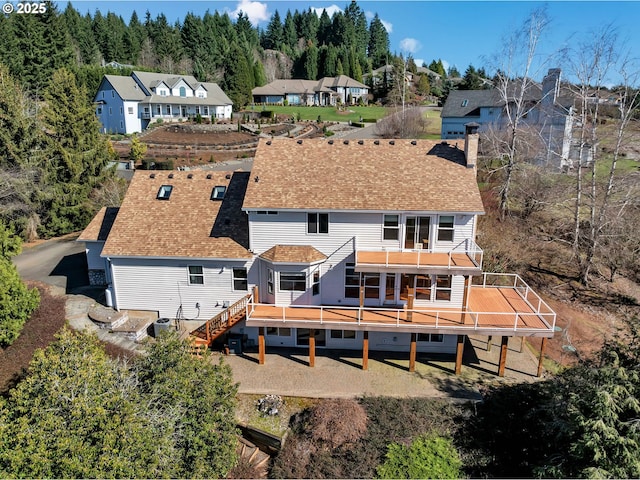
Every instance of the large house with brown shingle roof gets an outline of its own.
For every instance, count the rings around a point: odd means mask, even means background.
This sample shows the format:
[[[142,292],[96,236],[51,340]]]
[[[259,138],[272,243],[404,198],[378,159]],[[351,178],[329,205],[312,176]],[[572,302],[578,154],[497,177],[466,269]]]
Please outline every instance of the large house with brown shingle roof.
[[[278,79],[266,85],[253,88],[252,93],[254,103],[265,104],[281,104],[315,106],[330,106],[338,103],[355,105],[361,102],[367,103],[369,89],[366,85],[345,75],[339,75],[335,77],[324,77],[319,80],[289,79]]]
[[[456,353],[459,366],[465,335],[537,336],[545,338],[554,335],[555,314],[518,275],[487,274],[482,271],[483,251],[475,242],[478,215],[484,214],[476,179],[477,135],[470,127],[463,150],[446,142],[418,140],[261,139],[251,172],[136,172],[99,255],[106,261],[108,288],[115,309],[153,310],[161,317],[201,320],[204,325],[194,332],[206,343],[231,332],[245,337],[247,344],[258,345],[262,362],[266,348],[281,346],[309,348],[312,359],[316,348],[362,349],[364,369],[369,350],[409,352],[414,365],[416,351]],[[102,212],[80,237],[97,248]]]

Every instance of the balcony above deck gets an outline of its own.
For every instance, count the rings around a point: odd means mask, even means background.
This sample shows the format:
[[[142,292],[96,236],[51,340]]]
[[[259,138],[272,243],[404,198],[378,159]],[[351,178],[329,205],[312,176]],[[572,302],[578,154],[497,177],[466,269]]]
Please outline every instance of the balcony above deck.
[[[481,284],[470,286],[468,309],[432,309],[424,308],[404,309],[377,307],[313,306],[296,305],[280,306],[268,304],[250,303],[247,307],[247,326],[262,326],[380,331],[389,331],[415,333],[470,334],[539,337],[553,337],[556,314],[518,275],[483,274]]]
[[[478,275],[482,273],[482,263],[483,251],[471,240],[465,240],[450,250],[396,249],[356,249],[355,272],[379,272],[417,274],[462,275]]]

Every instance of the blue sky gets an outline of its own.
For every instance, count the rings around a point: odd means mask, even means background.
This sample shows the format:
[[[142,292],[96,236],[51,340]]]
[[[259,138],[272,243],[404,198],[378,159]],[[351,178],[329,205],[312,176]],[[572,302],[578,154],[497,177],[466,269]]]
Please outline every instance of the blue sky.
[[[640,1],[556,1],[540,2],[518,1],[401,1],[380,0],[376,1],[359,1],[358,5],[366,12],[369,19],[377,12],[387,29],[390,37],[391,51],[398,53],[411,53],[420,66],[422,59],[428,63],[440,57],[446,65],[454,65],[463,73],[468,65],[491,67],[490,59],[502,49],[504,36],[524,22],[533,10],[546,5],[551,22],[539,49],[540,58],[545,58],[564,46],[588,40],[593,33],[607,25],[615,26],[624,46],[640,52]],[[336,1],[278,0],[200,1],[157,0],[153,1],[80,1],[71,2],[82,13],[109,10],[121,15],[127,23],[134,9],[142,20],[147,9],[153,17],[163,12],[170,22],[181,21],[188,11],[202,15],[206,10],[228,12],[234,19],[240,9],[248,14],[253,24],[265,28],[271,15],[277,10],[283,18],[287,10],[327,9],[330,14],[348,5],[348,0]],[[619,78],[613,75],[607,83],[615,83]],[[540,71],[557,65],[545,64]],[[68,2],[57,2],[61,10]]]

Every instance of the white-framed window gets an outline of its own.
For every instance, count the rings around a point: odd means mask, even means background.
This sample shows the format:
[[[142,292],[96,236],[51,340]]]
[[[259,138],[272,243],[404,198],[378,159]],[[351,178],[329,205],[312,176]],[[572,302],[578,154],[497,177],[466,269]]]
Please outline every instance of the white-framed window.
[[[128,114],[130,114],[130,115],[134,113],[134,110],[132,106],[129,106],[128,109]]]
[[[312,234],[327,234],[329,229],[329,213],[307,213],[307,233]]]
[[[157,105],[156,108],[156,113],[157,115],[161,115],[162,111],[161,109],[161,105]]]
[[[443,334],[423,333],[418,333],[417,337],[417,341],[421,342],[442,343],[444,342],[444,336]]]
[[[312,278],[312,295],[314,296],[319,295],[320,291],[320,270],[318,267],[317,269],[313,271]]]
[[[291,330],[290,328],[280,327],[267,327],[267,332],[265,333],[269,336],[277,336],[290,337],[291,335]]]
[[[384,215],[383,220],[383,240],[398,240],[399,236],[399,215]]]
[[[415,298],[422,300],[430,300],[431,298],[432,282],[431,275],[417,275],[415,282]]]
[[[166,109],[165,110],[167,115],[171,115],[172,111],[171,113],[171,105],[166,105]]]
[[[173,186],[171,185],[162,185],[159,190],[156,198],[160,200],[168,200],[170,197],[172,192]]]
[[[205,98],[205,93],[202,91],[198,91],[198,98]]]
[[[360,277],[359,273],[355,272],[355,263],[347,263],[345,270],[345,298],[359,298]]]
[[[438,233],[437,235],[438,241],[454,241],[454,216],[450,215],[440,215],[439,218],[438,229]]]
[[[247,269],[243,267],[239,268],[233,268],[233,291],[248,291],[247,273]]]
[[[144,113],[148,115],[149,113],[149,107],[144,107]]]
[[[367,272],[368,273],[362,273],[362,282],[364,285],[364,298],[374,299],[379,298],[380,294],[380,274]]]
[[[188,266],[188,270],[189,284],[192,285],[204,285],[204,276],[203,267],[199,265],[191,265],[193,266]]]
[[[209,110],[208,106],[204,106],[203,109],[203,114],[205,115],[209,115]]]
[[[221,200],[224,198],[226,191],[226,186],[215,186],[212,191],[210,199],[213,200]]]
[[[435,300],[451,301],[452,283],[452,277],[449,275],[436,275],[436,287]]]
[[[306,274],[303,272],[280,272],[280,291],[306,291]]]
[[[197,106],[196,105],[195,110],[196,115],[200,114],[200,106]]]
[[[180,97],[186,97],[186,88],[184,86],[180,86],[182,87],[179,87],[179,93]]]
[[[333,330],[332,328],[330,335],[331,339],[355,339],[356,337],[356,332],[352,330]]]
[[[274,293],[274,273],[273,269],[269,268],[267,270],[267,293],[273,295]]]

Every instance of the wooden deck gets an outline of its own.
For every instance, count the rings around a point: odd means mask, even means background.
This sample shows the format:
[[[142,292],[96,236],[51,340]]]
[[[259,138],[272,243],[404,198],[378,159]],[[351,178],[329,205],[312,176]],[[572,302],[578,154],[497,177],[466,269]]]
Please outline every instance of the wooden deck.
[[[400,269],[405,273],[418,273],[433,270],[440,272],[458,271],[467,274],[479,273],[481,269],[481,257],[476,258],[468,252],[433,252],[424,250],[388,251],[377,251],[357,250],[356,255],[355,271],[383,271],[391,269],[396,270]]]
[[[524,297],[517,289],[508,287],[491,287],[471,286],[469,308],[464,312],[458,309],[433,309],[417,308],[413,310],[387,308],[324,306],[280,306],[251,303],[248,306],[247,326],[280,326],[284,323],[291,327],[306,328],[327,328],[361,330],[391,330],[400,332],[457,334],[478,333],[489,335],[552,337],[555,320],[555,314],[550,310],[543,309],[526,301]]]

